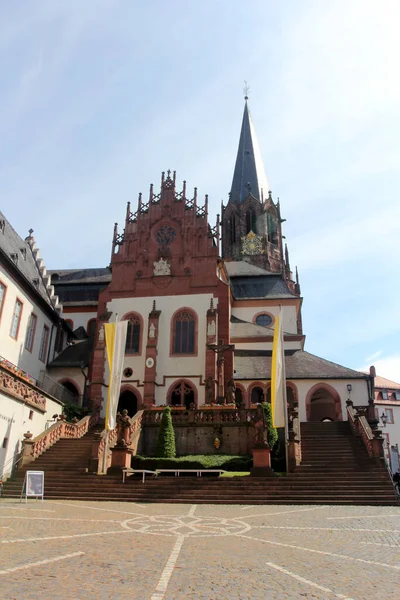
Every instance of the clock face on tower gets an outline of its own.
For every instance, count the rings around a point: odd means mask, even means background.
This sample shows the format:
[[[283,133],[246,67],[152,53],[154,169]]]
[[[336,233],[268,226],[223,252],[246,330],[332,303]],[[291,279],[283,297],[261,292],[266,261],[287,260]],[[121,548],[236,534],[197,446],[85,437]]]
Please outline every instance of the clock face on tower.
[[[251,230],[247,235],[242,237],[242,253],[246,255],[255,255],[262,254],[263,252],[262,237],[257,235]]]

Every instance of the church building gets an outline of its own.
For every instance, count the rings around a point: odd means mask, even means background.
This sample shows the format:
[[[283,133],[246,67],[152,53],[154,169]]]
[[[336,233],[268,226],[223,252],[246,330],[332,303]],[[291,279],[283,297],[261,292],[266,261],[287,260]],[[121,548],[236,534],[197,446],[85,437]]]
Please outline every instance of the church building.
[[[53,380],[68,385],[80,402],[91,406],[104,417],[108,381],[103,324],[117,320],[129,320],[119,410],[127,409],[131,417],[141,408],[170,405],[198,408],[204,404],[231,403],[247,408],[270,397],[270,372],[275,318],[282,308],[286,365],[288,405],[298,408],[300,421],[346,420],[346,401],[351,400],[357,405],[367,405],[373,396],[371,376],[336,364],[307,352],[302,324],[302,300],[298,272],[293,273],[282,231],[282,209],[269,187],[246,97],[230,195],[214,223],[210,223],[208,195],[204,199],[184,181],[179,185],[175,171],[162,172],[160,185],[151,185],[147,196],[140,194],[136,206],[127,205],[125,223],[120,230],[116,223],[113,230],[110,266],[89,269],[56,270],[51,272],[51,282],[63,308],[63,316],[74,335],[72,342],[48,364],[48,373]]]

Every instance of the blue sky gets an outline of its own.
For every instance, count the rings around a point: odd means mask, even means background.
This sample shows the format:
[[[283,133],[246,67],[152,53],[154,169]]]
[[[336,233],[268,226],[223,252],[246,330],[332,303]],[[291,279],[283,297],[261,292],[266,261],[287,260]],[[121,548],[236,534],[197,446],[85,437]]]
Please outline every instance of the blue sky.
[[[3,3],[0,12],[0,183],[1,207],[17,231],[24,237],[31,226],[48,268],[94,267],[108,265],[114,221],[123,221],[127,200],[135,203],[140,190],[146,194],[151,181],[158,187],[162,170],[175,169],[179,183],[186,178],[189,189],[197,185],[200,196],[209,193],[212,216],[219,212],[221,200],[228,201],[243,108],[243,80],[250,84],[250,106],[273,195],[280,198],[292,266],[298,265],[304,299],[303,319],[308,351],[354,368],[364,368],[373,362],[381,375],[400,381],[399,239],[400,219],[400,80],[398,74],[400,4],[395,0],[329,0],[289,0],[279,3],[272,0],[178,0],[142,2],[134,0],[22,0],[17,3]]]

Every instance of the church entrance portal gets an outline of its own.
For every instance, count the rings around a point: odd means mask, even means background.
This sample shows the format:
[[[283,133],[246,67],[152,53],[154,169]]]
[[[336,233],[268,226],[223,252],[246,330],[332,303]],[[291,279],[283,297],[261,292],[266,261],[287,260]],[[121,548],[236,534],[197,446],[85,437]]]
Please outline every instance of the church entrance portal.
[[[337,403],[332,393],[328,390],[322,388],[317,390],[311,395],[308,420],[321,422],[324,421],[335,421],[340,420],[337,414],[337,409],[336,405]]]
[[[138,408],[138,402],[135,393],[130,390],[124,390],[120,395],[117,411],[121,413],[125,408],[128,412],[129,417],[133,417],[136,413]]]
[[[171,406],[185,406],[188,410],[192,405],[195,406],[195,394],[193,388],[184,382],[180,382],[172,390],[169,402]]]

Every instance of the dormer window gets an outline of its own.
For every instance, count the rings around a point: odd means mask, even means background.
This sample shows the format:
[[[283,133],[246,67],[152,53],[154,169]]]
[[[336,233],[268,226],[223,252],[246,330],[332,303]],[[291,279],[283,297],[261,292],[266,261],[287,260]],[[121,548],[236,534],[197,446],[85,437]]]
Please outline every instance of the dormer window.
[[[16,253],[11,253],[10,256],[13,261],[17,266],[18,263],[18,254]]]
[[[5,229],[5,221],[6,220],[2,219],[0,221],[0,232],[3,233],[4,233]]]
[[[36,289],[40,288],[39,287],[39,279],[36,278],[32,280],[32,282]]]
[[[25,261],[26,259],[26,257],[27,251],[25,247],[21,247],[23,248],[20,248],[20,252],[24,259]]]
[[[388,391],[386,390],[382,390],[382,399],[384,400],[388,400]]]

